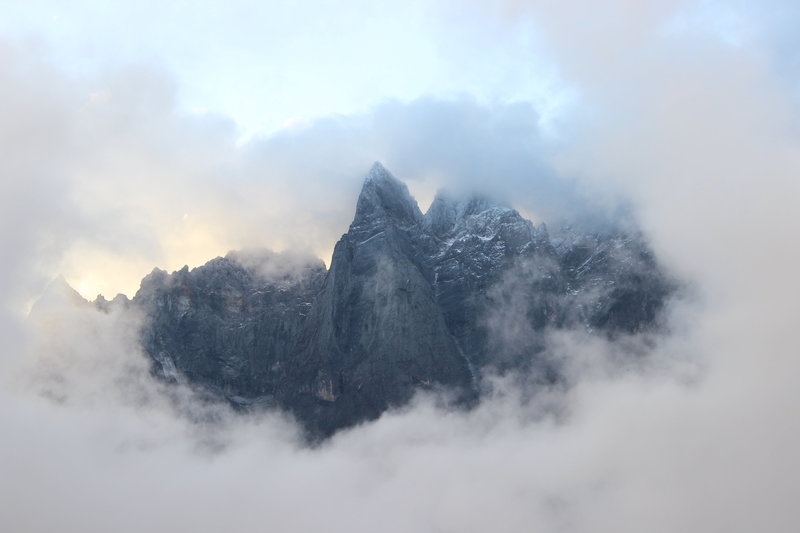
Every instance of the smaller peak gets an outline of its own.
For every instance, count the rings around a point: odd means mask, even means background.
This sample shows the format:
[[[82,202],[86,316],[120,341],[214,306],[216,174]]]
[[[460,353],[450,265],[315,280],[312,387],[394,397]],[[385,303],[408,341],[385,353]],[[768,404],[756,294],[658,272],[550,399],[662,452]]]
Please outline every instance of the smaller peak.
[[[506,202],[489,194],[479,192],[467,193],[454,193],[446,189],[441,189],[437,193],[431,206],[439,209],[443,208],[454,209],[462,216],[474,215],[493,208],[511,209],[511,206]]]
[[[55,294],[76,302],[85,302],[86,300],[71,286],[63,275],[60,274],[49,283],[45,290],[45,294]]]
[[[485,195],[475,194],[466,201],[463,207],[463,216],[476,215],[494,208],[497,208],[505,210],[510,210],[511,208],[507,203],[490,197]]]
[[[425,217],[430,228],[438,235],[445,235],[452,231],[466,219],[493,209],[499,209],[505,211],[512,211],[511,207],[506,203],[485,194],[476,193],[468,194],[453,194],[450,190],[443,189],[438,191]]]
[[[134,300],[140,300],[145,297],[145,295],[151,294],[159,288],[163,287],[169,283],[171,278],[170,274],[166,271],[155,266],[151,272],[144,277],[140,283],[140,286],[134,296]]]
[[[66,280],[62,274],[55,278],[47,285],[42,294],[33,305],[30,312],[31,316],[41,316],[53,311],[67,307],[75,307],[88,306],[89,302],[80,295]]]
[[[456,224],[459,216],[458,201],[452,197],[449,191],[442,189],[437,192],[434,199],[425,215],[425,219],[428,226],[432,231],[438,235],[445,235],[452,231]]]
[[[130,300],[126,294],[122,293],[118,293],[111,301],[112,303],[117,302],[121,302],[126,304],[130,302]]]
[[[59,274],[51,280],[46,289],[46,291],[51,291],[55,290],[62,291],[72,291],[74,290],[63,275],[64,274]]]
[[[169,273],[165,270],[161,269],[157,267],[154,267],[150,273],[145,276],[147,278],[154,278],[158,279],[161,278],[165,278],[169,276]]]

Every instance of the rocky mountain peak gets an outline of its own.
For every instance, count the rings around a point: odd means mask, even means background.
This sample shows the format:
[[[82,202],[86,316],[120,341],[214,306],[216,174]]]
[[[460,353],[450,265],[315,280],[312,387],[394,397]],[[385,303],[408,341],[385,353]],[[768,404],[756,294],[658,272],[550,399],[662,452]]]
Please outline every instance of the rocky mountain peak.
[[[366,176],[357,204],[356,213],[351,228],[355,228],[385,223],[391,221],[403,226],[410,226],[419,222],[422,218],[422,214],[416,202],[409,192],[407,186],[389,173],[380,162],[375,162]]]
[[[142,344],[153,360],[154,373],[169,381],[187,382],[226,399],[241,410],[273,405],[291,412],[313,437],[325,437],[342,428],[379,417],[387,409],[405,404],[416,391],[446,389],[457,403],[470,404],[480,393],[484,372],[518,371],[550,381],[559,380],[559,367],[542,355],[551,328],[583,328],[588,334],[609,335],[636,333],[657,327],[659,313],[672,288],[641,240],[621,234],[568,239],[556,248],[542,225],[537,228],[513,208],[484,196],[461,196],[440,192],[424,217],[405,186],[377,162],[367,173],[350,230],[337,242],[328,271],[320,262],[288,254],[234,252],[195,269],[168,273],[156,269],[145,278],[133,302],[150,320],[142,333]]]
[[[522,217],[506,203],[482,194],[462,195],[455,195],[447,191],[443,190],[438,192],[434,200],[424,217],[427,228],[440,238],[446,238],[464,231],[480,231],[484,225],[495,224],[499,220],[525,221]]]
[[[79,307],[88,306],[89,302],[82,297],[66,280],[63,275],[59,275],[49,283],[40,297],[33,305],[29,315],[35,319],[48,318],[54,310],[72,307]]]

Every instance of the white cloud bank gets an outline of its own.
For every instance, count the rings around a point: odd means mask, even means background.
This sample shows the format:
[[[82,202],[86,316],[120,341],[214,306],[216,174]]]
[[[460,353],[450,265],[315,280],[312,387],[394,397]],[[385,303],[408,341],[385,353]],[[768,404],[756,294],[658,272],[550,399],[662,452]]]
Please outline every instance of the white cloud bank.
[[[388,531],[796,531],[800,453],[798,310],[800,246],[795,212],[800,194],[797,84],[781,50],[770,37],[774,21],[766,8],[751,8],[739,42],[676,20],[673,3],[617,2],[584,26],[577,11],[546,2],[509,5],[512,16],[535,16],[550,38],[564,72],[580,87],[585,114],[558,151],[542,150],[560,172],[579,177],[579,189],[625,191],[660,257],[699,289],[698,301],[673,307],[672,335],[658,342],[650,363],[626,371],[610,365],[625,348],[570,336],[552,340],[553,356],[571,360],[579,378],[572,390],[545,395],[561,407],[558,417],[543,416],[540,403],[521,403],[510,389],[469,414],[441,412],[428,401],[342,434],[317,450],[298,446],[290,423],[278,419],[234,420],[214,408],[196,409],[193,421],[167,404],[131,340],[131,317],[75,309],[45,331],[21,324],[19,309],[49,271],[83,246],[159,264],[174,240],[186,241],[179,222],[185,213],[203,219],[202,234],[219,232],[223,244],[240,244],[228,235],[264,235],[269,244],[289,244],[303,236],[312,248],[345,228],[363,164],[380,157],[421,181],[429,171],[448,177],[464,170],[452,135],[473,136],[503,166],[510,152],[522,165],[538,137],[524,120],[517,135],[505,135],[504,106],[491,109],[469,102],[435,104],[470,134],[451,130],[394,153],[362,142],[368,123],[394,104],[357,117],[339,117],[237,148],[224,119],[187,119],[173,112],[163,77],[138,68],[98,80],[69,80],[16,49],[1,48],[0,114],[3,264],[0,286],[7,298],[1,326],[4,340],[0,397],[0,526],[7,531],[275,530]],[[397,121],[419,110],[423,121],[436,113],[423,101],[402,106]],[[681,20],[696,21],[695,4],[679,4]],[[741,11],[747,4],[704,3],[705,8]],[[524,183],[522,173],[497,183],[502,188]],[[385,134],[377,142],[407,138]],[[448,157],[425,160],[440,151]]]
[[[127,66],[90,77],[72,77],[50,66],[43,53],[25,46],[3,45],[3,120],[0,130],[8,155],[1,163],[8,206],[22,213],[7,212],[9,229],[24,224],[26,233],[18,237],[43,248],[20,260],[31,259],[47,278],[62,273],[86,297],[134,292],[140,279],[155,266],[171,269],[198,265],[231,249],[265,245],[277,249],[305,247],[327,260],[334,244],[350,222],[363,175],[376,159],[416,187],[422,202],[430,201],[436,186],[480,187],[514,199],[519,206],[550,221],[571,206],[585,205],[575,184],[558,178],[542,157],[557,145],[539,134],[540,116],[529,102],[482,104],[467,95],[450,100],[425,96],[407,103],[391,99],[362,114],[330,116],[294,126],[272,135],[239,143],[236,124],[222,116],[186,114],[178,110],[176,89],[168,74],[146,65]]]

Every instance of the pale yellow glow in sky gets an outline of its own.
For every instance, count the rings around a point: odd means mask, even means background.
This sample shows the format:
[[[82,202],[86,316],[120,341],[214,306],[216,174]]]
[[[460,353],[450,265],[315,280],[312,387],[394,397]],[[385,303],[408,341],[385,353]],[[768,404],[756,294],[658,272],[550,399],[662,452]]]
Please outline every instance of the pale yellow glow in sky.
[[[233,232],[229,231],[231,221],[218,220],[206,214],[202,215],[185,213],[177,217],[168,217],[170,223],[168,227],[162,227],[158,236],[161,249],[157,254],[120,253],[83,241],[76,243],[67,251],[58,271],[51,275],[62,274],[72,287],[86,299],[93,300],[100,294],[109,299],[120,293],[132,297],[138,289],[142,278],[157,267],[171,272],[188,265],[190,269],[204,264],[214,258],[243,247],[241,242],[236,242],[231,236]],[[435,176],[424,180],[414,180],[407,182],[411,194],[417,201],[422,212],[427,211],[437,191]],[[336,239],[315,248],[313,252],[329,266]],[[287,246],[279,240],[280,235],[265,235],[262,245],[276,251],[284,251]],[[530,213],[522,213],[530,218]]]
[[[192,269],[240,247],[221,237],[206,224],[190,222],[193,218],[185,217],[186,224],[165,233],[162,240],[163,260],[154,260],[153,258],[119,254],[113,251],[84,243],[78,243],[66,253],[61,266],[62,270],[52,275],[63,274],[68,283],[86,299],[93,300],[100,294],[109,299],[120,293],[133,297],[140,285],[141,279],[156,267],[171,272],[181,269],[186,264]],[[335,242],[328,247],[314,252],[329,266]],[[284,247],[278,245],[269,247],[276,251],[282,251]]]

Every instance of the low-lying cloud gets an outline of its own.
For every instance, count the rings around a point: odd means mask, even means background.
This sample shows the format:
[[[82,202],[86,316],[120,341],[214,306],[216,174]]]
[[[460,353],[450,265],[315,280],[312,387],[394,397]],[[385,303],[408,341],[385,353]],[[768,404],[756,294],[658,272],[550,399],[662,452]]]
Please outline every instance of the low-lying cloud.
[[[675,10],[692,20],[693,10],[660,1],[652,11],[622,1],[609,3],[609,14],[624,13],[624,24],[586,28],[568,10],[545,3],[510,3],[509,14],[535,17],[547,29],[565,74],[580,86],[585,117],[555,149],[536,132],[537,115],[524,103],[489,106],[467,100],[388,103],[365,115],[330,118],[237,146],[235,126],[221,117],[188,117],[174,111],[168,77],[148,68],[124,69],[98,80],[69,79],[27,50],[5,46],[0,51],[0,115],[3,261],[0,285],[6,298],[0,325],[4,340],[0,397],[0,523],[6,531],[103,531],[256,529],[359,531],[794,531],[799,520],[796,481],[800,476],[800,423],[793,407],[800,405],[796,294],[800,294],[796,199],[800,197],[796,86],[779,67],[780,48],[765,40],[731,42],[693,25],[674,25]],[[501,192],[522,191],[513,197],[533,212],[540,204],[521,196],[542,187],[569,204],[611,184],[610,199],[624,192],[659,258],[696,289],[692,301],[675,302],[669,310],[669,335],[648,342],[648,358],[631,358],[643,339],[626,339],[627,344],[561,332],[545,338],[549,356],[565,362],[572,387],[531,395],[499,380],[491,397],[471,412],[444,411],[431,397],[340,434],[317,449],[303,446],[291,421],[277,414],[245,419],[151,380],[134,335],[136,318],[117,309],[107,313],[62,301],[52,306],[52,316],[23,318],[25,307],[52,273],[91,257],[138,261],[146,271],[192,250],[218,250],[256,244],[282,249],[301,241],[316,251],[330,245],[348,224],[363,169],[379,158],[402,178],[446,184],[462,176],[473,187],[491,174]],[[772,20],[756,17],[748,21],[764,33]],[[607,47],[592,44],[607,36]]]

